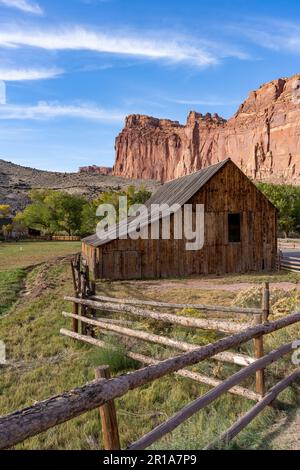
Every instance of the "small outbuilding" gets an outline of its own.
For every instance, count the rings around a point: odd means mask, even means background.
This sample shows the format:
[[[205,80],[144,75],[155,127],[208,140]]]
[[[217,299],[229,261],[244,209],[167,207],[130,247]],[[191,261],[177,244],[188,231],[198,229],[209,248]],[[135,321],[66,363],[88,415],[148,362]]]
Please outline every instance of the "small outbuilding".
[[[204,244],[199,250],[186,250],[187,242],[185,238],[177,239],[171,227],[171,238],[164,239],[162,233],[163,212],[158,215],[158,223],[160,227],[158,240],[150,237],[150,221],[148,217],[144,218],[141,229],[149,231],[149,239],[125,239],[124,232],[130,230],[130,219],[119,223],[117,234],[113,239],[99,238],[96,234],[82,240],[82,251],[95,278],[118,279],[143,279],[177,277],[201,274],[212,274],[241,273],[255,271],[270,271],[275,269],[277,252],[277,210],[255,185],[229,158],[218,163],[191,174],[166,183],[159,188],[146,204],[148,208],[154,204],[163,204],[183,206],[189,204],[196,218],[196,205],[204,205]],[[174,218],[172,213],[171,222]]]

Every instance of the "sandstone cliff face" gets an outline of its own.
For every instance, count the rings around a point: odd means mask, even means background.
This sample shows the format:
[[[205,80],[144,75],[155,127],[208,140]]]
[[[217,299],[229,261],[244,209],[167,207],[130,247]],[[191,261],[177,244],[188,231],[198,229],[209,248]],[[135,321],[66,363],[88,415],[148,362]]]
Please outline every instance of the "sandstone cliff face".
[[[79,173],[88,173],[104,175],[108,175],[108,176],[112,174],[112,168],[108,167],[93,165],[89,166],[79,167]]]
[[[138,115],[132,115],[127,118],[125,127],[116,140],[116,159],[113,174],[133,178],[152,178],[165,181],[185,175],[229,157],[249,176],[254,179],[275,182],[286,182],[300,185],[300,75],[287,79],[278,79],[264,85],[258,90],[251,93],[232,118],[227,121],[216,115],[204,115],[194,112],[189,113],[186,125],[180,125],[179,122]]]

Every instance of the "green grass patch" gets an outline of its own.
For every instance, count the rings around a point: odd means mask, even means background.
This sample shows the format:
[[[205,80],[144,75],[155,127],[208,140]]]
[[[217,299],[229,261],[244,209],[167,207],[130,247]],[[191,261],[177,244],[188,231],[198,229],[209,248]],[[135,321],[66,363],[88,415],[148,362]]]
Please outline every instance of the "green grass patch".
[[[89,357],[92,365],[97,366],[100,364],[108,365],[112,373],[119,373],[133,369],[135,369],[138,367],[138,363],[131,359],[125,356],[125,349],[115,338],[111,338],[106,341],[108,347],[101,349],[96,349],[91,353]]]
[[[0,316],[6,313],[17,299],[20,291],[22,287],[22,283],[26,274],[24,270],[21,269],[11,270],[3,272],[0,272]]]
[[[48,261],[55,258],[69,255],[81,251],[81,246],[80,242],[59,242],[51,241],[47,242],[23,241],[19,242],[10,242],[8,243],[0,242],[0,271],[4,271],[9,269],[24,268]]]

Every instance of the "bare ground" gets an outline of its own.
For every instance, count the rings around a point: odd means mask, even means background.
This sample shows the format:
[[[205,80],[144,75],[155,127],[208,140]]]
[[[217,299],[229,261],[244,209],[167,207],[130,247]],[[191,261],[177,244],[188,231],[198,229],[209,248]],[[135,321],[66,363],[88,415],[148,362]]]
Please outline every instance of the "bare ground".
[[[249,282],[233,283],[218,283],[217,280],[212,278],[208,280],[202,279],[188,279],[180,281],[159,280],[155,281],[141,281],[144,289],[153,291],[158,290],[160,291],[167,290],[174,288],[178,289],[183,288],[189,288],[202,290],[223,291],[235,292],[245,290],[260,285],[253,283]],[[300,283],[286,282],[272,282],[270,288],[273,289],[280,289],[288,291],[295,289],[300,290]],[[131,281],[135,286],[139,284],[139,281]],[[129,280],[128,285],[132,284]]]
[[[298,409],[295,414],[291,417],[291,421],[287,423],[287,424],[277,437],[276,437],[272,443],[272,448],[276,449],[285,450],[300,450],[300,410]]]
[[[282,416],[277,421],[267,432],[264,439],[263,448],[274,450],[300,450],[300,408],[294,409]],[[300,389],[298,386],[298,388],[300,394]]]

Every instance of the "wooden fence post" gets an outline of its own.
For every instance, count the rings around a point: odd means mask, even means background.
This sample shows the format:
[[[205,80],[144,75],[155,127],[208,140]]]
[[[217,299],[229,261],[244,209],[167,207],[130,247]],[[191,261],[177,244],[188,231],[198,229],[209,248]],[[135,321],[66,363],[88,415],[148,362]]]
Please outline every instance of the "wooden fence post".
[[[86,264],[85,263],[83,259],[81,264],[82,264],[80,273],[81,281],[81,298],[86,300],[87,296],[88,285],[89,279],[89,275]],[[85,324],[82,320],[81,323],[81,334],[85,335],[87,332],[87,324]],[[81,305],[81,316],[84,317],[86,316],[88,309],[85,305]]]
[[[256,371],[256,393],[258,393],[262,398],[265,394],[265,382],[264,369],[263,369]],[[254,342],[255,356],[256,359],[259,359],[264,356],[263,335],[259,335],[261,336],[254,338]],[[262,323],[262,315],[254,315],[254,321],[255,325],[263,324]]]
[[[261,324],[268,321],[268,319],[270,312],[270,295],[269,284],[267,281],[264,285],[262,295],[262,315],[254,315],[254,322],[256,325]],[[265,375],[263,369],[256,372],[256,392],[263,397],[265,394]],[[257,360],[264,356],[264,346],[263,342],[265,337],[262,335],[254,339],[255,357]]]
[[[73,332],[78,333],[79,331],[79,323],[77,319],[73,318],[73,322],[72,324],[73,328]],[[78,315],[79,311],[79,304],[73,303],[73,314],[74,314]]]
[[[282,253],[281,249],[279,249],[278,254],[278,271],[281,271],[281,267]]]
[[[77,299],[79,295],[77,282],[76,277],[75,268],[73,262],[73,260],[71,260],[71,265],[72,275],[74,290],[74,295]],[[78,333],[78,320],[74,318],[73,317],[73,322],[72,324],[73,328],[73,332]],[[73,314],[74,314],[78,315],[79,311],[79,305],[74,302],[73,305]]]
[[[270,312],[270,295],[269,284],[267,281],[264,285],[263,292],[262,304],[263,316],[263,320],[264,322],[268,321],[268,319]]]
[[[115,405],[114,400],[110,400],[104,405],[99,408],[100,417],[101,421],[103,438],[104,450],[121,450],[117,418]],[[95,373],[96,379],[110,379],[111,377],[109,366],[102,366],[95,369]]]
[[[94,280],[93,280],[89,282],[89,284],[88,297],[95,296],[96,292],[96,284]],[[89,309],[89,314],[93,317],[95,317],[97,312],[93,308]],[[94,329],[90,324],[90,336],[95,337],[95,333]]]

